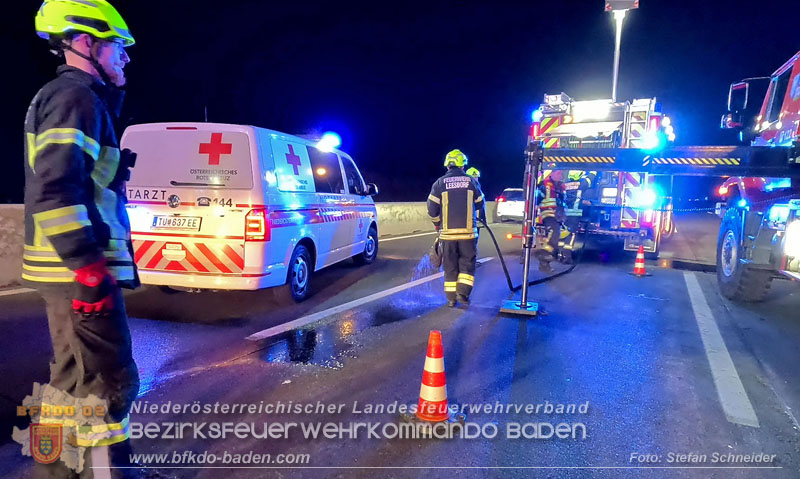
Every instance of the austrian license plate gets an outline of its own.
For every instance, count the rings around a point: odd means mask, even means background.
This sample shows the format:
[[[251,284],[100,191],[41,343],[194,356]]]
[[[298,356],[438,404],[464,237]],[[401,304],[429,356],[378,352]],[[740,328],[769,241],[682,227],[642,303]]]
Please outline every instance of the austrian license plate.
[[[151,229],[156,230],[189,231],[200,231],[201,217],[168,216],[154,216]]]

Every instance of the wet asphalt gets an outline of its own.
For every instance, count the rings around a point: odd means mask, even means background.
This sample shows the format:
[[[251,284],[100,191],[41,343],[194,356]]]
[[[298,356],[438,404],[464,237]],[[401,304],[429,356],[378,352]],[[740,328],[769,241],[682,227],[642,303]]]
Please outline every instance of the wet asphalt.
[[[306,439],[299,432],[286,439],[138,439],[131,441],[138,454],[183,451],[229,453],[310,454],[309,468],[160,468],[165,477],[334,477],[753,477],[800,478],[800,434],[796,417],[800,408],[800,383],[796,365],[800,359],[800,289],[796,283],[776,279],[767,302],[747,305],[733,303],[719,296],[713,274],[660,268],[648,262],[649,278],[631,277],[632,255],[586,253],[573,272],[529,290],[544,311],[534,320],[498,315],[500,303],[511,296],[497,258],[479,267],[470,307],[446,308],[441,278],[326,318],[307,327],[255,342],[244,339],[249,334],[433,274],[422,258],[433,236],[381,242],[379,259],[367,268],[344,264],[323,270],[314,279],[315,296],[303,304],[288,304],[271,291],[168,294],[153,287],[126,296],[136,357],[142,381],[139,401],[152,403],[334,404],[336,412],[301,414],[136,414],[132,421],[146,422],[355,423],[401,424],[398,412],[369,413],[366,406],[417,403],[429,330],[442,330],[449,403],[491,405],[493,410],[467,414],[466,422],[498,433],[495,438],[415,439],[370,438]],[[19,446],[9,440],[11,424],[25,425],[13,412],[34,381],[46,382],[49,346],[43,305],[34,293],[0,297],[0,427],[0,476],[28,478],[31,459],[19,456]],[[686,274],[695,276],[757,417],[760,427],[743,426],[726,420],[687,289]],[[506,431],[515,423],[583,424],[586,438],[507,438]],[[705,455],[762,453],[776,456],[771,463],[673,463],[666,459],[676,453]],[[501,239],[504,233],[519,230],[517,225],[495,225],[515,285],[521,281],[518,242]],[[499,412],[496,407],[508,404],[542,404],[540,413]],[[588,410],[566,414],[547,413],[546,404],[581,404]],[[481,237],[479,257],[496,256],[486,234]],[[632,454],[658,458],[642,463],[630,460]],[[691,229],[702,230],[702,219],[692,218]],[[767,465],[773,469],[743,469]]]

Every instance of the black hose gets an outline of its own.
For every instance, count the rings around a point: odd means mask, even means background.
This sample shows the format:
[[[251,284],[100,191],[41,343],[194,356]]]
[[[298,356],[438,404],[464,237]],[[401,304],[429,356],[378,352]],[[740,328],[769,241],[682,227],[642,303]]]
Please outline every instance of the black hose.
[[[565,270],[539,279],[529,281],[528,286],[538,285],[567,274],[573,271],[578,264],[585,242],[586,231],[584,231],[581,243],[581,247],[573,258],[573,264]],[[507,282],[509,289],[513,292],[519,291],[523,285],[513,286],[513,284],[503,256],[495,237],[492,231],[484,220],[478,218],[478,221],[487,229],[494,244],[504,272],[506,277]]]
[[[507,282],[509,288],[512,292],[515,291],[511,278],[502,254],[500,250],[499,246],[493,233],[486,222],[480,218],[477,220],[487,229],[494,244],[504,272]]]

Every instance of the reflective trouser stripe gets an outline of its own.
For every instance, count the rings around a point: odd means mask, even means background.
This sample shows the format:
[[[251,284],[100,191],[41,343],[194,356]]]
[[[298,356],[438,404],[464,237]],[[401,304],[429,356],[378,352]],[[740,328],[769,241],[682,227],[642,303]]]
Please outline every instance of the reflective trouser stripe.
[[[457,287],[457,281],[451,281],[453,282],[445,281],[444,284],[444,291],[447,292],[455,292]]]
[[[431,194],[429,194],[428,200],[433,202],[437,204],[441,204],[441,200],[435,196]]]
[[[459,273],[457,283],[460,283],[465,284],[470,286],[474,286],[474,276],[464,273]]]

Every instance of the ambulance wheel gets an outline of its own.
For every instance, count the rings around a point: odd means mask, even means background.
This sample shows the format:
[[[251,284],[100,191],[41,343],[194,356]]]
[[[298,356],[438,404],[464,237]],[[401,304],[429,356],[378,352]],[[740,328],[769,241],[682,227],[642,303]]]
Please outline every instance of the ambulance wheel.
[[[740,243],[741,233],[741,221],[738,215],[726,215],[721,226],[718,241],[716,270],[719,288],[722,294],[729,299],[751,302],[762,301],[766,296],[771,284],[772,276],[771,272],[751,268],[739,260],[745,257],[746,252]]]
[[[376,229],[371,226],[368,231],[367,239],[365,243],[365,247],[363,252],[353,257],[354,261],[357,265],[367,265],[373,263],[377,256],[378,252],[378,234]]]
[[[288,269],[287,278],[287,284],[284,286],[285,292],[284,296],[289,297],[295,302],[301,302],[308,298],[311,294],[311,278],[313,270],[312,256],[309,250],[303,245],[297,245],[292,254]]]

